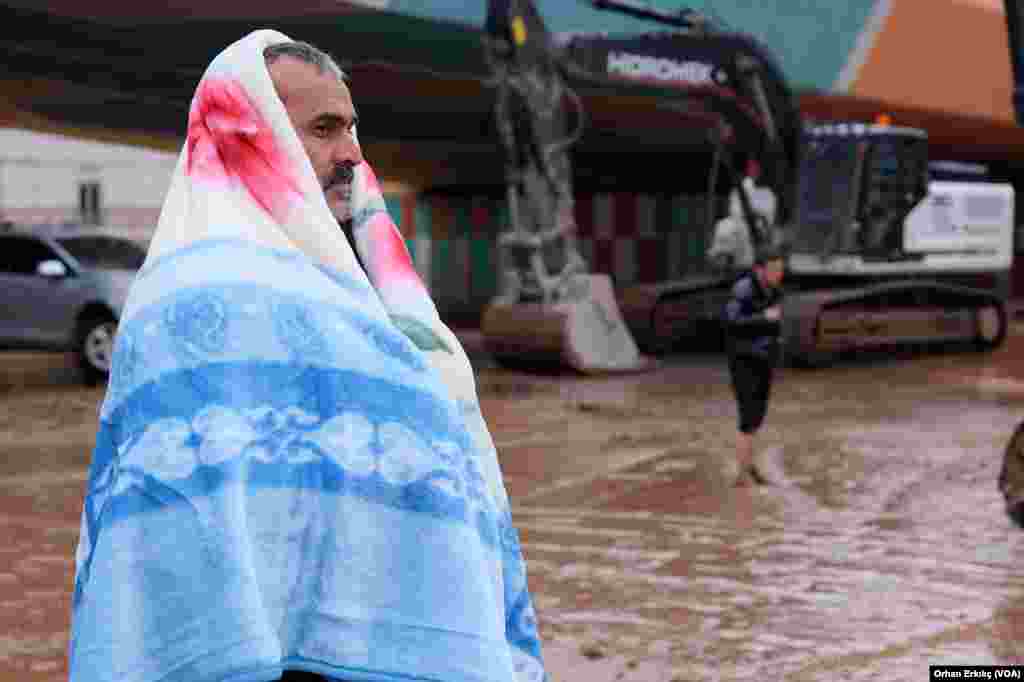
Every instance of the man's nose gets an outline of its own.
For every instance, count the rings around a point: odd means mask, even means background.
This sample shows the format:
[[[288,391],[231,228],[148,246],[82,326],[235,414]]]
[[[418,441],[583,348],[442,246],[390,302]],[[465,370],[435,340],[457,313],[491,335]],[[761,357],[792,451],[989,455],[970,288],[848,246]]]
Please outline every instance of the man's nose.
[[[353,166],[359,165],[363,162],[363,158],[360,147],[352,135],[344,135],[335,147],[332,160],[337,165],[347,164]]]

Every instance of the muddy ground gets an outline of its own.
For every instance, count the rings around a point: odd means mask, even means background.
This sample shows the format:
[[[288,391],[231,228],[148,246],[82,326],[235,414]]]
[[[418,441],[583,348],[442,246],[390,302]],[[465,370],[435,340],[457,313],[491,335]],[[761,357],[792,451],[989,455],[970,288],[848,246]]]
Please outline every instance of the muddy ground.
[[[1006,520],[995,482],[1003,449],[1017,423],[1024,419],[1024,327],[1018,325],[1005,347],[990,355],[970,353],[854,359],[824,370],[780,372],[761,442],[761,463],[776,485],[738,489],[728,486],[735,416],[722,357],[709,353],[677,355],[655,373],[607,378],[543,377],[497,370],[481,363],[478,375],[483,408],[493,428],[523,541],[550,670],[555,680],[677,682],[711,680],[926,680],[928,663],[1024,663],[1024,535]],[[65,679],[69,597],[83,488],[102,390],[78,387],[67,357],[0,353],[0,680],[45,681]]]

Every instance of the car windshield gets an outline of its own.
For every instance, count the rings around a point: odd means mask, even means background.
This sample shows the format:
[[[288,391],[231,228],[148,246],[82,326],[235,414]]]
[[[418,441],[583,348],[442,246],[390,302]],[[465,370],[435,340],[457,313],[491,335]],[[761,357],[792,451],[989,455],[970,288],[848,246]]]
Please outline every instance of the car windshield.
[[[63,237],[56,241],[85,267],[95,269],[128,270],[138,270],[145,260],[146,252],[139,244],[127,239],[104,236]]]

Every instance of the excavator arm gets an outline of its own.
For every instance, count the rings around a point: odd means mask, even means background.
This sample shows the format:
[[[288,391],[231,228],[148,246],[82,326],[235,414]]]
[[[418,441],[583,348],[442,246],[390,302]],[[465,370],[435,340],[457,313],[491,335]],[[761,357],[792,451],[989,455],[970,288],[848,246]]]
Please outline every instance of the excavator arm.
[[[634,0],[590,0],[595,9],[613,10],[668,26],[672,29],[623,37],[580,34],[558,41],[547,31],[534,3],[529,0],[489,0],[485,45],[496,88],[496,119],[504,146],[512,230],[501,240],[506,257],[505,281],[511,283],[505,298],[558,300],[568,276],[585,268],[573,242],[571,145],[580,135],[584,115],[574,91],[581,89],[649,98],[651,108],[679,113],[679,128],[695,125],[687,116],[700,111],[703,119],[713,121],[706,131],[708,143],[715,151],[713,178],[722,167],[730,184],[738,190],[755,245],[773,238],[769,228],[751,206],[742,186],[743,173],[739,171],[751,159],[760,167],[759,183],[772,189],[778,201],[775,221],[783,225],[792,217],[801,130],[800,117],[783,75],[769,52],[749,35],[719,30],[698,11],[664,12]]]
[[[576,97],[568,87],[561,56],[530,0],[490,0],[485,51],[495,85],[495,116],[499,135],[505,150],[507,195],[511,228],[499,237],[499,252],[502,263],[502,300],[512,303],[520,301],[554,303],[571,297],[573,276],[586,271],[586,265],[576,248],[570,151],[582,125],[582,110]],[[569,109],[575,103],[575,122]]]
[[[743,159],[755,159],[761,167],[761,182],[773,189],[780,200],[780,216],[787,219],[792,205],[791,195],[800,139],[800,118],[785,80],[770,53],[749,35],[717,30],[706,20],[690,17],[691,28],[651,33],[619,38],[603,36],[576,36],[565,45],[567,70],[575,82],[595,84],[610,89],[627,89],[648,94],[653,107],[670,110],[701,109],[711,114],[718,122],[708,131],[712,144],[723,144],[727,152],[722,158],[738,168]],[[613,7],[623,0],[604,0],[600,6]],[[680,126],[689,125],[681,115]]]

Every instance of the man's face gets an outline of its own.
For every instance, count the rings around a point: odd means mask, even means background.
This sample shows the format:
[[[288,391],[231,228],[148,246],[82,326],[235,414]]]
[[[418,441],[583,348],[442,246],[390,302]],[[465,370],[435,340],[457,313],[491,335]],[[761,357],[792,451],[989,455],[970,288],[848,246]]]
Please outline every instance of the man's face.
[[[767,261],[759,267],[762,280],[767,286],[778,287],[781,283],[784,276],[784,260],[780,258]]]
[[[315,66],[290,56],[281,56],[268,67],[277,92],[302,143],[324,192],[327,203],[337,220],[344,221],[350,219],[350,202],[352,170],[364,160],[353,133],[357,118],[348,87],[328,71],[319,72]]]

